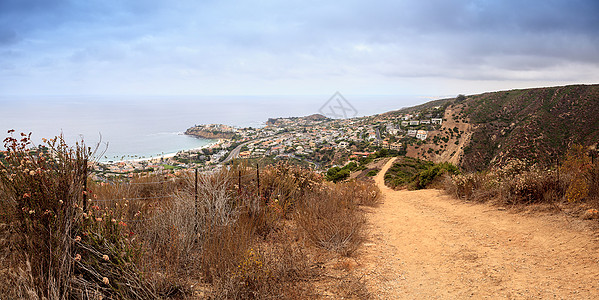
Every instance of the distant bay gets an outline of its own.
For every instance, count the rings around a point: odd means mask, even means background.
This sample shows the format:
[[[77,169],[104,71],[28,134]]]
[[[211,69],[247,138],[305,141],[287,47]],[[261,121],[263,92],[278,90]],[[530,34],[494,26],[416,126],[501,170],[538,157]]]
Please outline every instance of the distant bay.
[[[63,133],[70,144],[82,136],[88,146],[94,146],[101,142],[100,150],[106,150],[99,159],[103,161],[112,160],[130,159],[168,154],[183,150],[202,147],[213,141],[182,135],[186,129],[197,124],[219,123],[242,127],[260,127],[268,118],[277,117],[301,116],[317,113],[323,104],[328,100],[328,96],[83,96],[47,96],[19,97],[0,96],[0,136],[3,140],[8,130],[14,129],[18,132],[31,132],[35,143],[39,143],[42,138],[49,138]],[[392,96],[356,96],[347,98],[358,111],[358,115],[371,115],[427,101],[418,97]]]

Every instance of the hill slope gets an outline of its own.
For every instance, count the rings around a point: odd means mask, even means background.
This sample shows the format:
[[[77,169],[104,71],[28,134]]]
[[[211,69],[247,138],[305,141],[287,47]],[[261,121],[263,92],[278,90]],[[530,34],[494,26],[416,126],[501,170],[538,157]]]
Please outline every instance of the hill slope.
[[[599,85],[572,85],[565,86],[503,91],[458,97],[452,100],[442,99],[411,108],[402,109],[401,111],[414,111],[434,105],[442,105],[445,110],[442,128],[429,132],[429,138],[422,144],[408,146],[407,152],[409,156],[440,162],[447,161],[458,164],[466,171],[480,171],[494,165],[501,165],[514,158],[521,159],[542,165],[555,164],[558,157],[563,156],[571,144],[580,144],[588,147],[599,143]]]
[[[546,165],[554,163],[555,159],[563,155],[569,146],[575,143],[590,146],[599,142],[599,85],[574,85],[566,86],[505,91],[481,94],[467,97],[463,102],[453,104],[463,108],[462,117],[472,124],[472,134],[469,144],[465,147],[461,166],[467,170],[480,170],[495,164],[501,164],[511,158],[527,159],[531,162]]]

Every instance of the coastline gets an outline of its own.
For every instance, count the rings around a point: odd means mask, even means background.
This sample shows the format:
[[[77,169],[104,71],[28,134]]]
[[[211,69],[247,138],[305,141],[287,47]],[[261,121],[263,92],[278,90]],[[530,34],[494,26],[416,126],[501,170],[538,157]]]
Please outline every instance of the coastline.
[[[168,159],[175,157],[179,153],[191,152],[195,151],[199,151],[202,149],[212,148],[223,143],[224,143],[225,139],[212,139],[212,142],[202,146],[194,148],[181,150],[176,152],[168,153],[163,154],[163,155],[147,157],[140,158],[126,159],[120,160],[98,161],[98,163],[111,165],[109,164],[128,163],[141,162],[145,161],[149,162],[156,163],[160,162],[161,160]]]

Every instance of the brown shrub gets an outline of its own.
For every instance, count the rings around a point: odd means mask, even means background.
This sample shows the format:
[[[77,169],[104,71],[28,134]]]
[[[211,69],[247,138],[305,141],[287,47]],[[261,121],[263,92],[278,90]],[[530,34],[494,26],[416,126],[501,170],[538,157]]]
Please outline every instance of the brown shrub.
[[[381,196],[373,183],[351,182],[335,185],[323,183],[322,176],[306,169],[285,164],[266,166],[257,174],[255,168],[240,164],[208,174],[199,174],[196,197],[195,173],[182,171],[174,175],[161,173],[137,174],[132,178],[100,182],[88,182],[88,191],[83,191],[88,154],[81,145],[71,149],[59,138],[57,147],[44,156],[21,144],[0,168],[0,244],[0,280],[10,285],[0,285],[0,298],[96,298],[143,299],[190,296],[190,281],[203,281],[211,285],[207,295],[213,298],[311,298],[311,279],[316,275],[302,244],[305,236],[320,247],[346,255],[352,254],[363,239],[364,218],[357,205],[377,205]],[[53,213],[60,222],[53,223],[47,216]]]
[[[555,171],[534,169],[522,173],[515,176],[509,180],[503,180],[501,187],[501,197],[504,203],[509,204],[526,204],[546,202],[552,202],[560,199],[563,195],[564,191]]]
[[[337,192],[343,194],[340,196],[348,199],[352,199],[355,204],[363,206],[375,206],[381,203],[381,194],[379,189],[376,185],[371,182],[365,181],[357,181],[353,180],[345,182],[338,183],[337,188]]]
[[[336,252],[342,255],[350,255],[357,249],[364,239],[365,218],[362,213],[357,210],[358,206],[355,200],[351,198],[345,197],[342,185],[328,184],[330,185],[323,185],[321,189],[305,196],[298,207],[296,219],[299,225],[304,231],[307,237],[316,245],[325,249]]]

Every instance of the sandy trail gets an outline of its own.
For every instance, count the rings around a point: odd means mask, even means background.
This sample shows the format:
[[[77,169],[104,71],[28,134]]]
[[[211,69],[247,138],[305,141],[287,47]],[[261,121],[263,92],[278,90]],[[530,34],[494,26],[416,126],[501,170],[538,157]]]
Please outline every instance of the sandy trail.
[[[599,244],[597,236],[593,232],[566,220],[563,216],[516,214],[485,204],[469,204],[444,195],[439,190],[394,191],[384,186],[383,176],[394,160],[390,160],[374,179],[384,195],[384,204],[368,210],[370,238],[359,255],[360,272],[374,298],[385,299],[497,299],[599,299]]]

